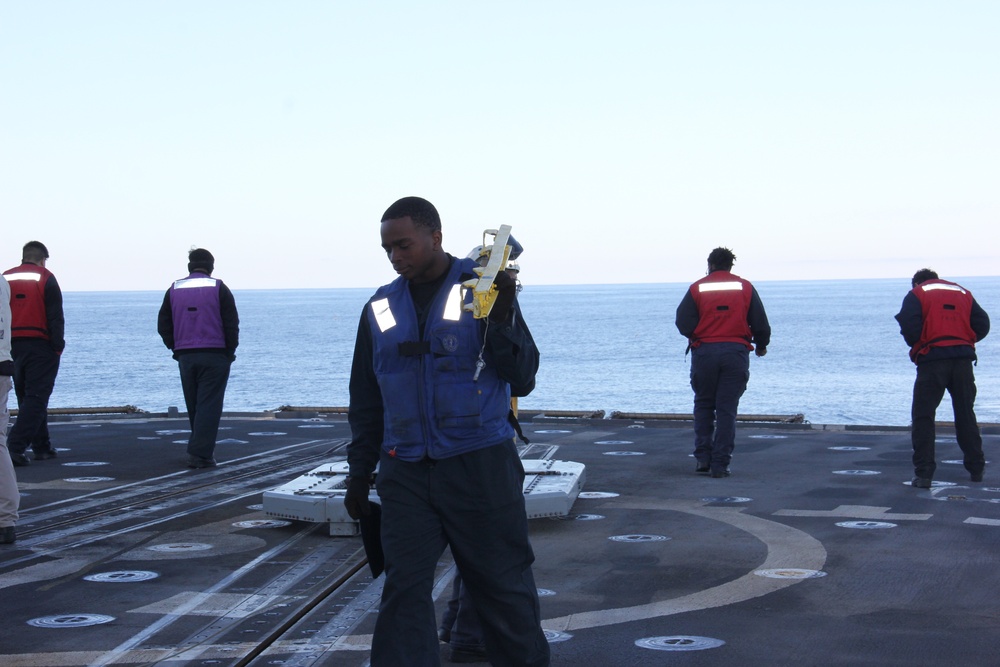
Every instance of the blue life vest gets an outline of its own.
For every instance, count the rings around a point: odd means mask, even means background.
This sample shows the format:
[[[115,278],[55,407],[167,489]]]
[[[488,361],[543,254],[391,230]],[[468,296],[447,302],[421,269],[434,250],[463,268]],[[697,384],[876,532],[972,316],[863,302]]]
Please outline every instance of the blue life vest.
[[[366,309],[373,340],[373,366],[381,392],[384,408],[384,435],[382,447],[389,455],[408,461],[446,458],[511,440],[515,433],[507,418],[510,402],[509,385],[489,366],[483,368],[475,382],[476,364],[483,346],[484,324],[461,306],[471,302],[471,291],[461,286],[462,273],[472,274],[475,263],[468,259],[454,261],[445,280],[430,304],[422,337],[407,281],[401,277],[377,291]]]

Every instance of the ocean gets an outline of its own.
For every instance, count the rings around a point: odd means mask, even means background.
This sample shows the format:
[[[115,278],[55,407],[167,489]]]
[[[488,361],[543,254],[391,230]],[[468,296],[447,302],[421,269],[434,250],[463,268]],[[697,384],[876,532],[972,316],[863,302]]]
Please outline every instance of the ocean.
[[[772,341],[764,358],[751,357],[751,379],[739,409],[744,414],[800,414],[814,424],[907,425],[914,369],[894,318],[909,287],[908,279],[755,282],[772,324]],[[542,355],[535,392],[519,401],[521,409],[689,413],[693,405],[685,340],[674,327],[674,314],[688,284],[544,286],[526,285],[518,300]],[[373,289],[241,290],[232,285],[241,315],[241,342],[227,392],[225,410],[235,412],[274,410],[282,406],[347,406],[350,367],[358,319]],[[156,317],[164,292],[65,292],[66,346],[50,407],[103,407],[131,405],[148,412],[184,405],[176,365],[156,333]],[[981,422],[1000,423],[1000,332],[979,344],[977,415]],[[988,313],[1000,318],[1000,277],[954,278],[969,289]],[[944,421],[952,418],[947,397],[937,415]]]

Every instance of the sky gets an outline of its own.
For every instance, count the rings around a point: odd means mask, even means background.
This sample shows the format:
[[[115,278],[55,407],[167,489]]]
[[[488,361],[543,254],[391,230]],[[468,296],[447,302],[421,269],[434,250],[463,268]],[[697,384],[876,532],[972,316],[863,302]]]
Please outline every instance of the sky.
[[[986,1],[604,1],[407,2],[170,0],[0,2],[0,265],[16,266],[24,241],[42,240],[63,291],[160,290],[185,273],[187,250],[203,246],[216,254],[216,274],[234,289],[375,287],[395,277],[379,243],[381,213],[400,196],[419,195],[434,203],[442,216],[445,250],[463,256],[482,241],[483,231],[508,223],[525,250],[520,261],[524,283],[563,284],[691,282],[704,274],[708,251],[722,244],[737,254],[735,272],[753,281],[901,277],[927,265],[946,277],[1000,274],[1000,38],[1000,2]]]

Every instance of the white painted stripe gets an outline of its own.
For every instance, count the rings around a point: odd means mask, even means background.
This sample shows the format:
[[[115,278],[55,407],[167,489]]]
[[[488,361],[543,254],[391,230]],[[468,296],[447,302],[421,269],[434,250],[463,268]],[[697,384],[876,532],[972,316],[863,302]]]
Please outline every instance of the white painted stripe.
[[[396,322],[390,308],[388,300],[389,299],[386,298],[371,302],[372,311],[381,332],[383,333],[394,326]]]
[[[888,513],[889,507],[842,505],[830,511],[812,510],[780,510],[773,513],[777,516],[820,517],[865,519],[870,520],[915,520],[919,521],[928,520],[934,515],[930,514],[916,514]]]
[[[743,287],[741,282],[708,282],[699,284],[699,292],[730,291],[742,291]]]
[[[963,523],[978,525],[1000,526],[1000,520],[996,519],[990,519],[973,517],[969,517]]]

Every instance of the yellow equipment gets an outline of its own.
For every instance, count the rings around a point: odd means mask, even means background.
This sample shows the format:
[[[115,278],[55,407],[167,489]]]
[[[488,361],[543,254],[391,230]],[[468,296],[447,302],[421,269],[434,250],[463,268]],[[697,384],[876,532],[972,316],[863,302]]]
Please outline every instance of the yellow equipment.
[[[485,230],[483,236],[482,256],[488,254],[489,260],[484,267],[477,267],[473,270],[480,276],[477,280],[472,280],[462,283],[464,287],[473,290],[473,301],[464,307],[467,311],[471,311],[476,319],[487,318],[497,298],[498,292],[494,284],[497,275],[506,268],[512,248],[508,243],[511,231],[511,225],[501,225],[499,230]],[[487,244],[487,235],[493,236],[493,244]]]

